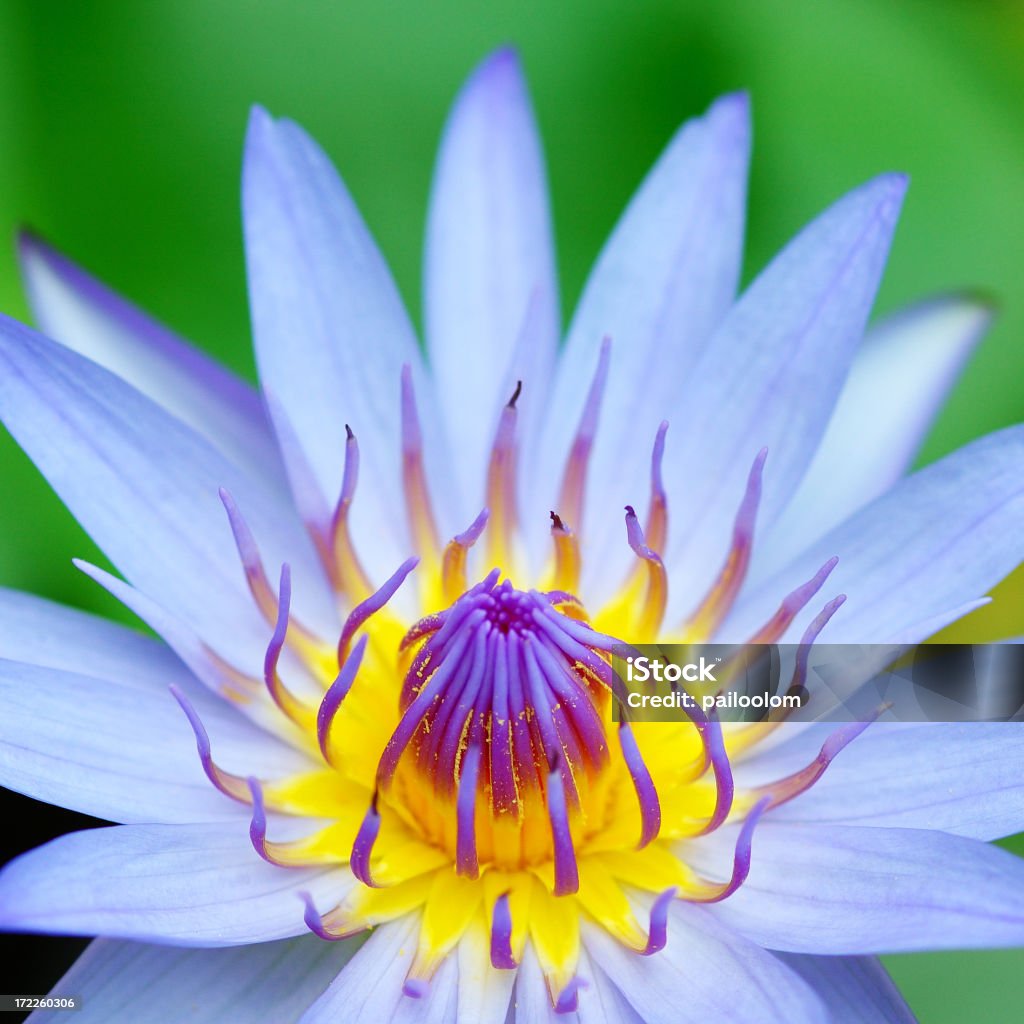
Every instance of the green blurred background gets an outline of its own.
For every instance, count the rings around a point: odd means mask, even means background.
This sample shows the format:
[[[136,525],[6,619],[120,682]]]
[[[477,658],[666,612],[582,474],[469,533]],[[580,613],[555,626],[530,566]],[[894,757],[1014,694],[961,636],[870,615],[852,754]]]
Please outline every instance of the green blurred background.
[[[239,223],[238,179],[247,108],[255,100],[308,126],[334,157],[387,255],[415,317],[419,308],[419,259],[432,157],[447,104],[470,68],[495,45],[512,41],[522,52],[547,146],[565,311],[571,310],[591,261],[630,193],[678,123],[724,91],[746,86],[753,94],[756,133],[746,270],[748,279],[803,222],[842,192],[881,170],[910,171],[912,186],[879,302],[879,313],[941,288],[979,287],[995,296],[1002,316],[941,416],[921,458],[929,460],[982,433],[1024,418],[1024,9],[1017,3],[976,0],[792,0],[788,2],[565,0],[555,3],[463,0],[422,4],[200,0],[94,3],[4,0],[0,4],[0,231],[28,223],[90,269],[245,375],[252,376]],[[0,438],[0,582],[117,615],[114,605],[70,567],[71,555],[99,556],[6,435]],[[924,1022],[1012,1021],[1024,1003],[1024,951],[890,957],[892,972]],[[971,632],[1024,631],[1024,586],[1017,580],[1001,587],[1001,608],[978,621]],[[11,245],[0,249],[0,310],[26,318]]]

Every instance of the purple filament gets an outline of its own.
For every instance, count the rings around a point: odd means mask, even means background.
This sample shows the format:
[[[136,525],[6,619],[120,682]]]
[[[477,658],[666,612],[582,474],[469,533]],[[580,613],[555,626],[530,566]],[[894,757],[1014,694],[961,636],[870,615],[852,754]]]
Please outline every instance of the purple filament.
[[[564,1014],[573,1013],[578,1010],[578,994],[580,990],[587,987],[587,983],[578,976],[574,976],[560,993],[556,1001],[554,1009],[556,1014]]]
[[[560,767],[556,758],[547,777],[547,802],[554,852],[554,896],[563,896],[577,892],[579,888],[578,868],[569,823],[565,793],[562,783]]]
[[[496,901],[493,912],[491,933],[490,954],[491,963],[495,968],[508,970],[516,968],[517,964],[513,955],[511,942],[513,925],[508,892],[500,895]]]
[[[490,516],[490,510],[485,506],[481,511],[471,525],[463,532],[457,535],[453,538],[452,542],[462,548],[468,550],[474,545],[481,535],[486,526]]]
[[[654,902],[651,909],[647,943],[641,955],[649,956],[661,951],[667,945],[667,929],[668,915],[671,904],[677,893],[677,889],[673,887],[661,893]]]
[[[350,426],[345,424],[346,440],[342,481],[339,497],[331,520],[331,537],[335,536],[345,518],[353,500],[358,480],[359,462],[359,452],[358,443]]]
[[[377,887],[370,873],[370,859],[381,825],[381,817],[378,810],[378,794],[375,792],[353,844],[350,859],[350,867],[356,878],[371,889]]]
[[[267,829],[266,813],[262,789],[258,780],[250,776],[247,780],[252,800],[252,813],[249,832],[251,842],[258,855],[269,863],[275,864],[279,863],[269,854],[266,837]]]
[[[353,932],[333,932],[327,927],[324,917],[317,911],[311,895],[308,891],[300,891],[298,894],[304,905],[304,922],[312,933],[327,941],[336,941],[350,937]]]
[[[467,749],[463,757],[457,799],[457,840],[456,865],[458,873],[471,878],[479,878],[479,867],[477,854],[475,820],[477,779],[479,774],[482,753],[479,745],[474,744]]]
[[[657,791],[641,755],[632,731],[624,719],[620,724],[618,732],[622,754],[630,773],[638,799],[641,816],[641,835],[638,845],[641,849],[657,838],[661,827],[661,809]]]
[[[387,581],[375,592],[355,607],[347,618],[343,626],[338,644],[339,662],[343,661],[347,653],[349,644],[355,633],[369,617],[384,607],[397,591],[407,577],[417,565],[419,560],[414,557],[405,561]]]
[[[219,495],[226,511],[238,554],[250,588],[257,589],[266,589],[269,593],[269,584],[257,545],[249,527],[229,492],[224,488],[220,488]]]
[[[245,796],[245,781],[240,777],[224,771],[217,766],[212,757],[211,746],[208,734],[202,721],[190,701],[176,685],[170,685],[169,690],[183,710],[193,731],[202,767],[209,781],[222,793],[242,803],[248,802]]]
[[[278,612],[275,627],[264,658],[264,680],[271,697],[281,710],[288,714],[297,702],[285,689],[277,672],[280,656],[286,642],[289,620],[291,593],[290,566],[285,562],[281,570],[278,600]]]
[[[317,714],[317,737],[322,756],[327,763],[332,763],[329,751],[329,740],[331,726],[352,686],[360,667],[367,644],[368,638],[364,633],[344,662],[337,677],[325,693]]]
[[[707,743],[707,754],[714,775],[716,786],[716,803],[711,817],[697,834],[704,835],[713,832],[723,824],[731,811],[734,794],[734,783],[730,764],[720,723],[714,715],[710,714],[701,732]]]
[[[731,878],[706,897],[695,893],[687,897],[691,902],[708,903],[721,902],[733,894],[746,880],[750,867],[753,832],[762,814],[771,804],[771,797],[764,797],[750,811],[740,830],[734,850],[733,867]]]

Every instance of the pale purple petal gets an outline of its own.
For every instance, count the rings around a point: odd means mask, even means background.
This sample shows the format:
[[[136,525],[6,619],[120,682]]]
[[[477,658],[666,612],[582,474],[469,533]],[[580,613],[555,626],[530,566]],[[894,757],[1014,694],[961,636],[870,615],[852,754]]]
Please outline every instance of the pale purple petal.
[[[601,253],[584,290],[561,357],[539,448],[532,514],[545,516],[554,498],[604,336],[611,336],[611,368],[593,455],[592,482],[585,513],[586,544],[603,552],[588,578],[610,561],[600,579],[614,584],[614,570],[628,564],[629,553],[621,546],[619,512],[625,503],[640,504],[647,495],[646,458],[660,422],[676,410],[691,369],[735,297],[741,264],[750,137],[748,97],[739,94],[722,97],[701,117],[682,125],[630,202]],[[568,524],[578,532],[582,524]]]
[[[494,968],[491,962],[490,938],[482,926],[472,926],[459,942],[456,953],[458,966],[458,1019],[471,1020],[478,1024],[504,1024],[508,1010],[516,974],[514,970]]]
[[[466,499],[474,510],[483,496],[485,467],[499,412],[519,378],[523,381],[523,394],[518,404],[520,437],[531,439],[543,413],[558,342],[558,296],[544,160],[537,128],[517,55],[509,48],[492,54],[479,66],[458,95],[444,130],[431,193],[424,267],[424,293],[426,337],[442,415],[459,453],[457,467]],[[519,341],[524,326],[531,337]]]
[[[643,957],[625,949],[601,928],[584,921],[584,937],[589,954],[647,1024],[697,1024],[714,1019],[767,1022],[818,1024],[824,1017],[824,1007],[809,986],[795,973],[764,950],[716,920],[706,909],[677,902],[670,909],[667,947],[653,956]]]
[[[587,987],[580,995],[580,1006],[577,1015],[580,1024],[646,1024],[613,981],[600,967],[596,966],[585,950],[581,950],[579,973],[587,982]],[[555,1024],[564,1018],[558,1016]]]
[[[257,390],[118,295],[35,235],[25,234],[19,238],[19,256],[33,315],[43,333],[112,371],[209,440],[229,458],[250,471],[284,485],[283,469]]]
[[[578,992],[578,1008],[575,1012],[557,1013],[552,1005],[543,974],[532,946],[526,945],[522,963],[515,975],[516,979],[514,998],[515,1024],[607,1024],[644,1024],[643,1020],[604,972],[595,964],[585,948],[581,948],[577,968],[577,976],[582,984]]]
[[[323,529],[340,492],[347,423],[358,436],[362,458],[358,493],[352,509],[353,528],[372,577],[384,579],[409,552],[402,504],[396,497],[400,480],[399,394],[401,366],[411,364],[421,409],[437,408],[409,319],[384,261],[343,184],[327,157],[299,126],[255,108],[250,119],[243,180],[244,225],[254,340],[261,380],[279,436],[288,442],[285,455],[302,516]],[[430,467],[444,466],[444,453],[429,418],[423,423]],[[320,491],[314,505],[302,480],[308,470]],[[295,464],[293,442],[300,447],[303,466]],[[436,499],[445,499],[445,488],[440,487]],[[448,477],[430,472],[434,480]]]
[[[243,666],[258,658],[266,641],[266,627],[248,591],[218,491],[228,487],[247,518],[270,566],[289,560],[297,580],[297,612],[310,626],[332,631],[338,616],[311,544],[294,512],[273,490],[232,463],[199,435],[106,369],[4,317],[0,321],[0,417],[77,518],[129,580],[187,622],[222,655]]]
[[[89,677],[120,687],[131,687],[153,694],[175,706],[168,690],[173,685],[183,691],[201,716],[219,750],[221,745],[244,775],[257,768],[262,775],[277,776],[309,769],[308,744],[302,744],[302,755],[276,741],[277,730],[254,729],[241,717],[238,707],[206,693],[197,680],[216,691],[223,680],[195,634],[130,586],[91,565],[76,563],[168,641],[168,645],[126,627],[79,610],[61,606],[34,595],[0,588],[0,658]],[[280,726],[280,716],[275,710],[271,723]]]
[[[755,551],[751,579],[779,567],[848,516],[888,490],[904,475],[961,369],[992,321],[991,308],[969,297],[951,296],[932,299],[908,308],[871,329],[858,352],[822,441],[803,480],[780,518]]]
[[[359,940],[326,943],[310,935],[284,941],[219,949],[183,949],[104,939],[95,940],[51,991],[52,996],[78,995],[82,1002],[74,1014],[75,1024],[110,1024],[115,1021],[130,1021],[134,1024],[166,1024],[171,1021],[193,1024],[251,1024],[260,1020],[272,1024],[293,1024],[344,966],[359,945]],[[49,1010],[33,1013],[32,1024],[66,1024],[68,1011]]]
[[[933,829],[982,840],[998,838],[1024,830],[1024,723],[929,723],[910,729],[879,724],[871,727],[836,758],[820,780],[803,795],[772,812],[772,820]]]
[[[158,656],[152,665],[146,656],[120,670],[100,674],[83,658],[80,673],[0,659],[0,781],[2,785],[32,797],[112,821],[182,823],[246,817],[240,805],[216,792],[201,768],[193,733],[167,687],[173,684],[188,693],[215,744],[217,764],[229,771],[273,778],[310,770],[313,762],[244,719],[233,708],[207,694],[169,650],[143,636],[128,649],[141,651],[147,643]]]
[[[516,982],[512,1003],[514,1014],[514,1024],[561,1024],[564,1020],[574,1024],[579,1022],[578,1014],[556,1014],[535,952],[531,944],[527,943],[524,949],[521,963],[516,973]]]
[[[403,985],[417,948],[420,915],[412,914],[375,928],[367,941],[323,994],[301,1018],[301,1024],[335,1024],[340,1020],[353,1024],[376,1024],[386,1021],[420,1022],[424,1024],[442,1024],[456,1019],[458,969],[454,957],[449,957],[438,970],[423,996],[417,999],[403,994]]]
[[[755,838],[750,874],[742,888],[713,909],[720,920],[762,946],[783,951],[823,954],[851,954],[1024,945],[1024,861],[1006,851],[972,839],[919,829],[773,823],[770,819],[759,826]],[[686,846],[688,862],[700,870],[723,870],[732,827]]]
[[[33,594],[0,588],[0,658],[88,675],[103,679],[118,679],[127,684],[135,683],[164,691],[172,684],[180,685],[190,674],[172,651],[157,640],[124,626],[96,615],[55,603]]]
[[[283,716],[260,678],[263,646],[254,651],[244,652],[243,657],[233,666],[226,667],[224,662],[212,656],[211,651],[196,631],[157,602],[117,577],[91,564],[75,559],[75,566],[109,592],[158,634],[191,671],[212,693],[229,702],[233,708],[260,726],[271,735],[285,740],[298,750],[308,754],[308,738]],[[298,678],[308,686],[316,685],[309,678]],[[248,675],[237,675],[235,669],[247,669]]]
[[[882,964],[874,957],[834,957],[778,953],[778,958],[807,981],[818,993],[829,1010],[828,1020],[841,1024],[914,1024],[916,1019]]]
[[[845,604],[821,633],[823,643],[886,643],[896,639],[909,644],[923,639],[942,625],[933,618],[982,595],[1024,560],[1024,427],[1011,427],[977,440],[910,477],[832,531],[784,569],[743,597],[721,633],[741,641],[772,615],[780,596],[808,577],[828,558],[837,554],[840,562],[828,580],[829,591],[849,595]],[[796,619],[786,637],[799,636],[813,607]]]
[[[724,562],[733,517],[741,497],[751,460],[761,448],[769,448],[759,520],[762,529],[776,518],[806,470],[828,422],[862,336],[884,266],[906,186],[903,175],[884,175],[847,194],[810,224],[759,275],[736,304],[676,393],[678,429],[670,428],[663,466],[672,518],[667,564],[681,568],[673,575],[674,595],[671,608],[682,615],[689,611]]]
[[[188,825],[125,825],[68,834],[17,858],[0,871],[0,930],[132,938],[186,946],[221,946],[260,942],[297,935],[306,931],[298,891],[306,890],[323,902],[341,897],[351,885],[351,875],[343,869],[282,869],[262,861],[252,848],[245,825],[237,822]]]

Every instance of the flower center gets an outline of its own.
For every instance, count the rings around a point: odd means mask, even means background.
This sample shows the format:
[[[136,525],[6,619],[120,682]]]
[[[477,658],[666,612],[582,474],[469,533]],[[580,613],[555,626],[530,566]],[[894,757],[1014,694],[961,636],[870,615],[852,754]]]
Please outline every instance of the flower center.
[[[400,698],[401,720],[384,751],[378,771],[378,783],[398,789],[432,840],[446,846],[445,820],[455,811],[456,831],[453,853],[458,872],[476,878],[482,862],[512,868],[554,859],[559,888],[574,888],[576,868],[569,822],[570,811],[580,811],[609,754],[604,721],[610,701],[599,676],[608,667],[601,654],[610,641],[561,611],[566,595],[519,591],[495,571],[443,612],[420,621],[404,638],[400,651],[407,666]]]
[[[550,512],[552,557],[543,589],[518,589],[508,576],[518,538],[515,433],[519,387],[501,413],[486,477],[487,506],[469,528],[442,546],[430,502],[410,373],[401,376],[402,477],[411,536],[418,552],[375,591],[361,565],[348,523],[360,463],[355,434],[347,431],[342,489],[331,522],[312,527],[314,541],[347,612],[336,644],[313,634],[290,614],[291,578],[286,565],[275,595],[242,513],[225,493],[224,502],[253,598],[272,627],[261,680],[250,679],[210,653],[224,693],[266,724],[279,717],[281,733],[307,751],[319,766],[296,778],[260,780],[233,775],[215,764],[205,729],[183,694],[175,693],[190,719],[205,772],[223,793],[252,805],[250,836],[258,854],[281,867],[348,864],[350,886],[332,909],[318,910],[307,896],[305,921],[316,934],[334,940],[407,913],[422,913],[421,933],[405,991],[416,996],[463,935],[474,929],[490,934],[490,959],[495,968],[515,968],[529,940],[536,953],[557,1010],[575,1008],[580,915],[587,915],[629,948],[647,956],[664,946],[670,901],[714,902],[727,898],[747,877],[753,829],[761,813],[809,787],[861,725],[838,731],[806,769],[772,784],[737,793],[729,761],[777,726],[778,721],[727,728],[695,708],[686,722],[629,725],[628,715],[612,715],[624,696],[612,670],[611,653],[621,642],[708,640],[718,629],[744,581],[751,551],[765,451],[755,458],[720,575],[689,618],[664,630],[669,579],[660,554],[667,536],[668,508],[660,471],[666,424],[655,437],[646,523],[627,505],[624,532],[637,561],[614,600],[590,617],[576,596],[583,557],[576,532],[608,357],[605,343],[564,473],[557,512]],[[716,830],[729,819],[740,822],[730,877],[715,881],[701,877],[684,862],[685,842]],[[750,642],[774,643],[822,586],[836,563],[833,559],[787,597]],[[284,842],[268,839],[268,810],[330,822],[306,838]],[[387,606],[415,568],[423,616],[410,629]],[[802,686],[808,649],[843,599],[827,603],[804,634],[791,687]],[[495,569],[471,586],[468,554],[487,529],[483,555]]]

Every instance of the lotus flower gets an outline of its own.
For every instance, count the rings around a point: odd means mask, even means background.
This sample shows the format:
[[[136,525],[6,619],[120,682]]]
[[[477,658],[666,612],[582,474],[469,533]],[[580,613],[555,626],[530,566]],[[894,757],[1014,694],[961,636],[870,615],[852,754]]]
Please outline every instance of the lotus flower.
[[[424,355],[381,255],[329,160],[297,124],[254,110],[244,153],[244,228],[260,391],[235,378],[32,236],[22,240],[24,270],[40,333],[7,319],[0,328],[0,417],[124,578],[78,564],[152,628],[158,639],[17,592],[0,595],[0,782],[13,789],[120,824],[67,835],[13,861],[0,875],[0,925],[7,930],[100,936],[53,992],[82,996],[81,1021],[545,1021],[907,1021],[911,1014],[874,955],[883,952],[1024,942],[1024,863],[985,842],[1024,826],[1021,734],[1017,725],[723,724],[710,715],[668,724],[620,721],[609,653],[619,641],[680,640],[915,643],[965,614],[1024,557],[1024,432],[1005,429],[903,478],[932,416],[987,322],[986,309],[954,296],[926,302],[864,335],[907,182],[886,174],[849,193],[799,233],[737,299],[749,141],[747,98],[728,95],[679,129],[602,249],[562,345],[543,158],[516,56],[505,50],[484,61],[460,94],[444,131],[426,226]]]

